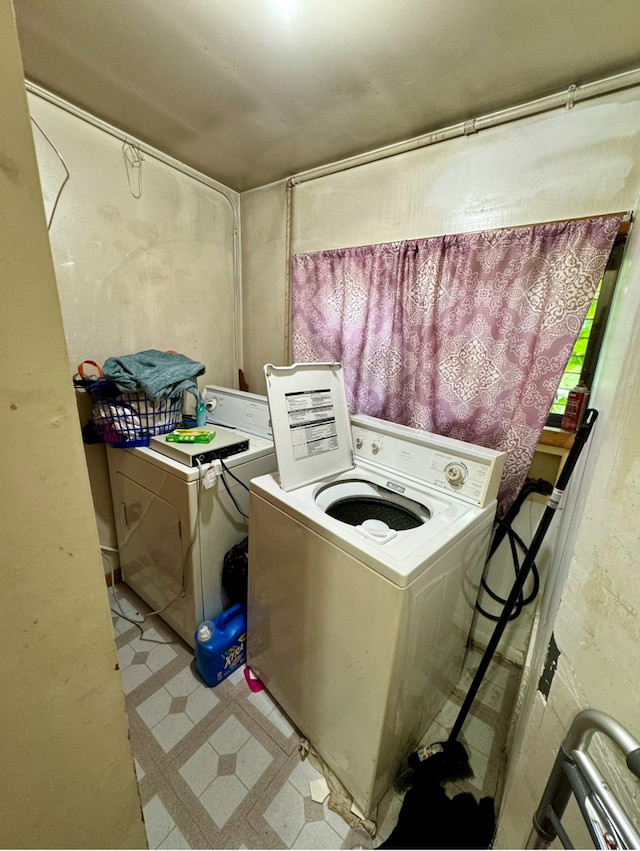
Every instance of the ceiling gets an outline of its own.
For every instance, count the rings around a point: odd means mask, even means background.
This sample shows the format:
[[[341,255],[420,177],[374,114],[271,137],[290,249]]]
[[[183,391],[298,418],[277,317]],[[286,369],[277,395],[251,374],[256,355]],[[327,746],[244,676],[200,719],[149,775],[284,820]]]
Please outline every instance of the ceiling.
[[[53,0],[14,0],[26,78],[235,190],[243,191],[322,165],[581,84],[640,66],[640,11],[637,0]]]

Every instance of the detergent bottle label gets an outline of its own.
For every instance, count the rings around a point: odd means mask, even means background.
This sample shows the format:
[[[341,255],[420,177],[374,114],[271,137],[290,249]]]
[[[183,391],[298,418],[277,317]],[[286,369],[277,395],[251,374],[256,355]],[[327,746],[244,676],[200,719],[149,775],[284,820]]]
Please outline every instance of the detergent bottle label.
[[[216,686],[246,662],[246,613],[242,605],[237,605],[211,622],[202,623],[195,635],[195,661],[198,672],[207,685]]]
[[[218,672],[217,677],[219,681],[231,673],[244,663],[246,656],[245,648],[246,646],[246,633],[239,637],[238,644],[232,646],[223,653],[224,662],[222,670]]]

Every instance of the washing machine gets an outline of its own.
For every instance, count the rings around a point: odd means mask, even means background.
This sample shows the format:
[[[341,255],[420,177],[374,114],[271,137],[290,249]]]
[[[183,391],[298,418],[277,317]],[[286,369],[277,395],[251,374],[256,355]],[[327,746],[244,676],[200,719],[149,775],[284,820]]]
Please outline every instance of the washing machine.
[[[216,434],[209,444],[180,444],[168,442],[165,434],[151,438],[150,447],[124,448],[107,447],[108,462],[122,579],[190,645],[194,647],[194,634],[200,622],[218,616],[228,605],[222,586],[222,566],[225,553],[248,534],[249,479],[274,470],[276,465],[266,397],[209,384],[202,393],[207,406],[207,424]]]
[[[248,664],[366,815],[372,815],[378,802],[457,684],[462,668],[479,585],[490,539],[505,454],[367,416],[349,416],[341,364],[296,364],[290,367],[265,367],[278,471],[252,479],[250,501],[248,637]]]

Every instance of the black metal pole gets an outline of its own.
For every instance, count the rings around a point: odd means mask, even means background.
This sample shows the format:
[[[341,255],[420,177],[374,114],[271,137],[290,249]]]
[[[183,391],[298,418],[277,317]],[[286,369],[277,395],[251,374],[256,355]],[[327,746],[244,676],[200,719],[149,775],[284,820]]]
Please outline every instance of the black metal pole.
[[[517,576],[509,596],[483,655],[476,673],[448,738],[449,743],[456,741],[481,684],[524,585],[578,459],[594,425],[599,412],[594,409],[587,409],[584,419],[577,433],[573,444],[535,533],[531,544]]]

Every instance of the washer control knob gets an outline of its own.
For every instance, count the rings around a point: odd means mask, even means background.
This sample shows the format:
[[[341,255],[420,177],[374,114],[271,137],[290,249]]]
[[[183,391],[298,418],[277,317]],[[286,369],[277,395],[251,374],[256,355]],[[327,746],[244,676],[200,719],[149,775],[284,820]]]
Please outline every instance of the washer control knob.
[[[382,446],[382,441],[379,436],[375,436],[372,441],[371,446],[371,450],[374,455],[378,454]]]
[[[218,404],[218,399],[215,397],[211,397],[213,398],[206,399],[206,410],[210,412],[214,411]]]
[[[361,449],[363,445],[364,441],[362,437],[358,436],[356,439],[355,444],[357,449]]]
[[[455,487],[462,485],[466,477],[466,470],[462,464],[456,463],[449,463],[445,468],[445,473],[448,483]]]

